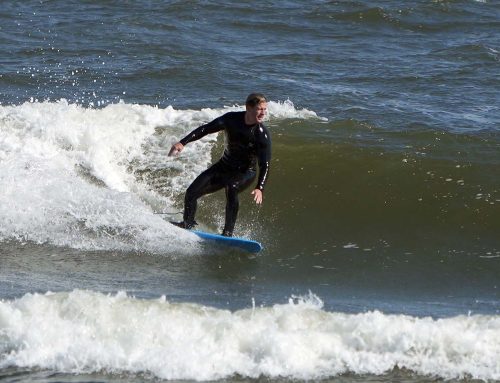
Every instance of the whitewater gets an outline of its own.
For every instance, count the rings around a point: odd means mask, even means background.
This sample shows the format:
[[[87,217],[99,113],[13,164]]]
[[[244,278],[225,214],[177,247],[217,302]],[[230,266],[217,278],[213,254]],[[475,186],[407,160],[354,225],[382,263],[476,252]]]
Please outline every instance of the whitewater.
[[[0,368],[13,366],[48,369],[77,374],[97,372],[146,374],[165,379],[184,379],[207,381],[237,376],[255,378],[263,375],[271,378],[318,379],[349,373],[379,375],[395,369],[407,369],[423,375],[486,380],[500,378],[500,320],[497,316],[465,315],[445,319],[419,318],[403,315],[385,315],[379,311],[351,314],[324,311],[321,299],[313,294],[290,298],[288,303],[264,307],[253,307],[233,312],[196,304],[172,303],[165,297],[149,300],[137,299],[122,292],[107,295],[95,292],[77,290],[66,293],[28,294],[18,299],[0,302]]]

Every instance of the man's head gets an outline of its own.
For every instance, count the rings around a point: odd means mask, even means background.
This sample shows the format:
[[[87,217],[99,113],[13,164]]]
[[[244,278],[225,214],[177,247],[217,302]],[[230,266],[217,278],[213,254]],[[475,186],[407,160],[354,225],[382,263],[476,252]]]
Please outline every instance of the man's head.
[[[267,101],[264,95],[259,93],[252,93],[247,97],[246,102],[246,122],[250,124],[260,123],[263,122],[267,112]]]

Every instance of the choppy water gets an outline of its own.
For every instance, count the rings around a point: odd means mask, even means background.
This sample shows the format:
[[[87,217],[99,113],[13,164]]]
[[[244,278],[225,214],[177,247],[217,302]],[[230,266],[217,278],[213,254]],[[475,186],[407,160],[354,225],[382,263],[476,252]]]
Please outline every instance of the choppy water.
[[[321,380],[349,382],[500,380],[500,136],[500,5],[495,1],[344,1],[237,3],[218,1],[155,2],[81,1],[1,2],[0,11],[0,376],[3,381],[152,381],[161,380],[264,381]],[[266,248],[257,258],[207,246],[192,235],[165,222],[181,212],[183,192],[195,176],[222,153],[223,137],[212,136],[189,145],[179,158],[166,157],[171,144],[196,127],[228,111],[242,109],[243,100],[250,91],[261,91],[270,98],[268,124],[273,137],[273,163],[263,207],[257,208],[244,195],[236,233],[261,240]],[[214,195],[203,199],[198,217],[206,229],[218,231],[223,223],[224,195]]]

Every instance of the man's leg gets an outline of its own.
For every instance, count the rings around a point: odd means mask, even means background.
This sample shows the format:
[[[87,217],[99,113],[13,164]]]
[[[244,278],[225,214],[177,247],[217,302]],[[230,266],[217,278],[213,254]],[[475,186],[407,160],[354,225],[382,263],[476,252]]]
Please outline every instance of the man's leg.
[[[252,170],[250,170],[245,173],[240,173],[234,177],[230,183],[225,187],[226,195],[226,207],[225,224],[222,235],[232,237],[237,218],[239,207],[239,201],[238,194],[242,191],[248,188],[255,178],[256,173]]]
[[[235,188],[227,186],[226,189],[226,204],[225,221],[225,225],[223,230],[222,235],[230,237],[233,235],[234,228],[236,221],[238,213],[239,207],[239,203],[238,192]]]
[[[190,229],[196,225],[195,218],[197,207],[197,200],[204,195],[212,193],[223,188],[224,186],[221,182],[219,171],[215,165],[206,170],[197,177],[188,188],[185,195],[184,216],[183,214],[184,226],[185,228]]]

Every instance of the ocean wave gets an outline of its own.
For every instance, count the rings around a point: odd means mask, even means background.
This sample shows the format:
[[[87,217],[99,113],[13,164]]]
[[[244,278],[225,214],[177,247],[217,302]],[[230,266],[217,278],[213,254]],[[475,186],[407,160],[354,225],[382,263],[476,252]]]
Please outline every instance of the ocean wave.
[[[452,2],[448,1],[434,1],[420,4],[395,3],[388,5],[374,7],[368,2],[349,2],[342,8],[330,13],[319,12],[316,10],[317,17],[328,17],[336,20],[370,26],[381,26],[403,30],[435,33],[473,26],[477,27],[478,22],[485,26],[497,27],[498,23],[486,2],[480,5],[468,6],[467,1]]]
[[[449,60],[452,60],[462,62],[464,61],[474,63],[479,63],[500,62],[500,52],[497,50],[484,44],[476,43],[471,44],[465,44],[449,47],[431,52],[438,57],[445,57]]]
[[[76,290],[66,293],[28,294],[19,299],[0,302],[0,367],[34,367],[72,373],[90,373],[95,372],[149,374],[164,379],[191,379],[203,381],[227,378],[234,376],[304,379],[321,379],[347,373],[381,375],[396,369],[406,369],[422,375],[446,378],[500,379],[500,321],[498,316],[460,316],[441,319],[419,318],[402,315],[388,315],[378,311],[355,314],[347,314],[325,311],[319,298],[312,294],[305,297],[291,298],[287,304],[279,304],[269,307],[254,307],[234,312],[188,303],[171,303],[164,297],[153,300],[136,299],[125,294],[108,295],[87,291]]]
[[[198,242],[193,235],[167,224],[156,212],[178,212],[181,207],[176,202],[189,184],[211,161],[211,149],[218,139],[213,134],[188,146],[182,156],[172,158],[167,156],[170,146],[194,128],[215,118],[228,111],[243,110],[240,106],[222,107],[218,109],[178,110],[170,106],[163,109],[154,106],[119,103],[100,108],[88,108],[62,100],[58,102],[29,102],[16,106],[0,106],[0,179],[3,191],[0,197],[0,240],[17,240],[94,250],[114,250],[156,252],[193,252]],[[296,109],[290,101],[269,103],[269,121],[290,118],[318,118],[315,113],[306,109]]]
[[[360,10],[341,12],[336,13],[333,17],[338,20],[345,21],[357,22],[362,23],[379,23],[386,24],[399,25],[400,21],[396,18],[392,16],[389,12],[380,7],[375,7],[371,8],[365,8]]]

